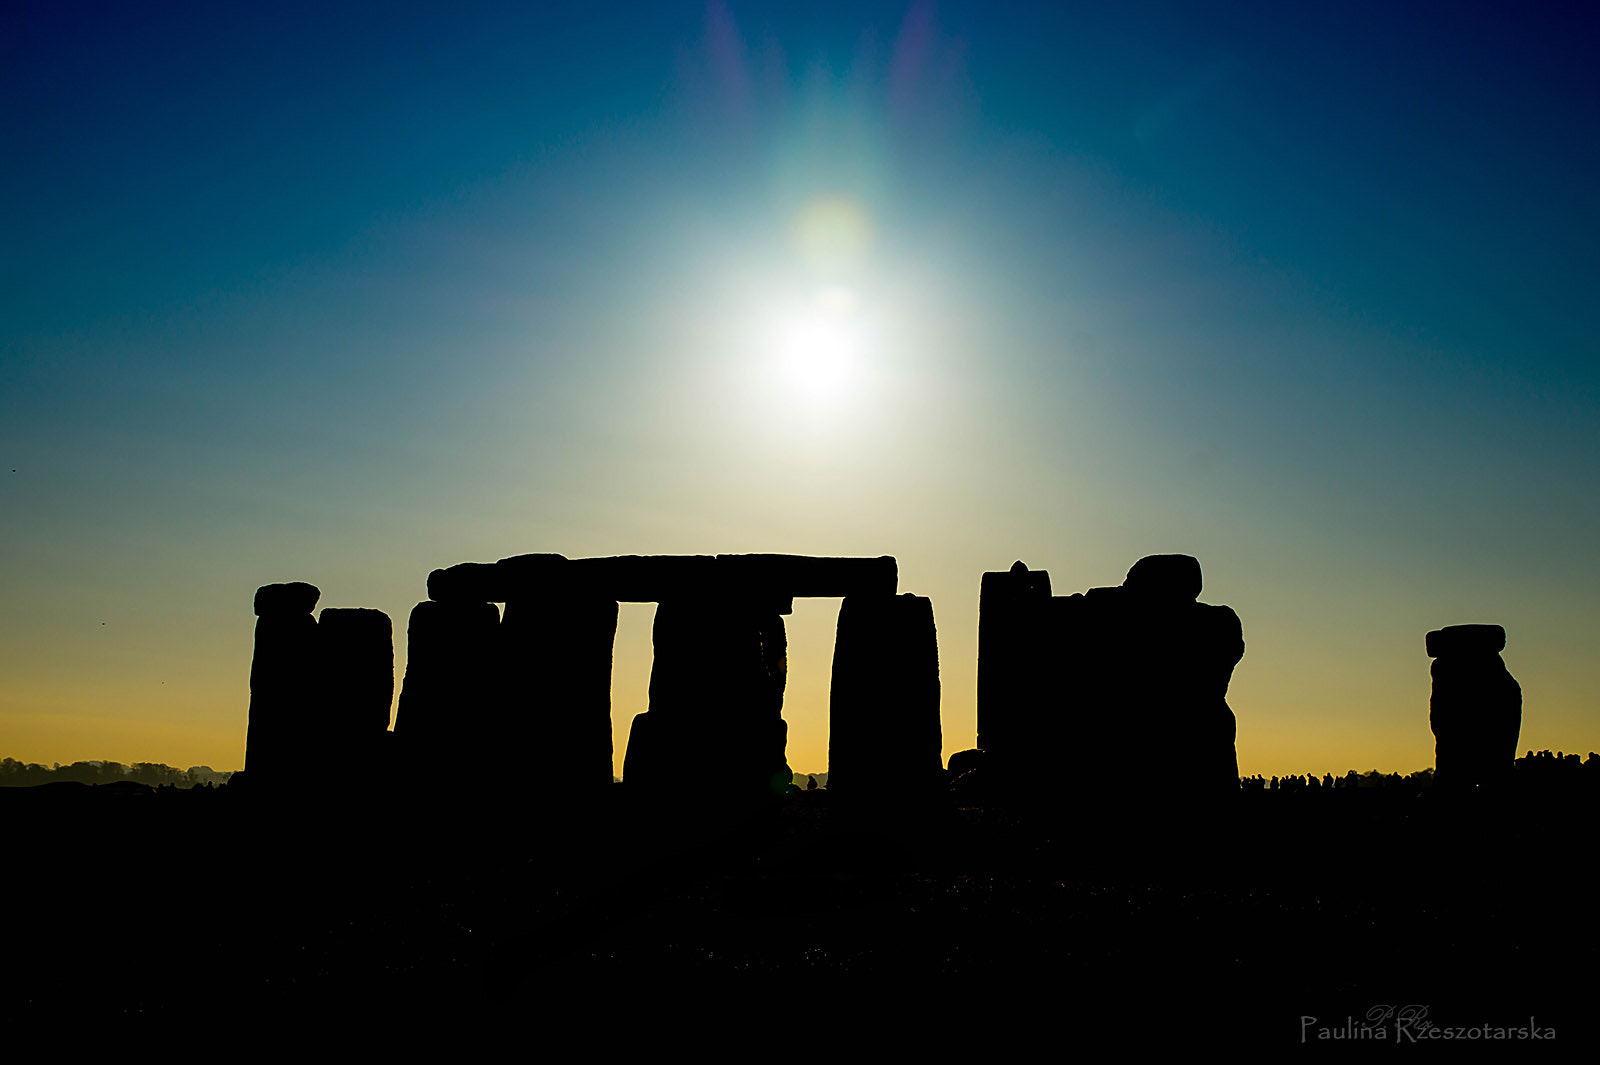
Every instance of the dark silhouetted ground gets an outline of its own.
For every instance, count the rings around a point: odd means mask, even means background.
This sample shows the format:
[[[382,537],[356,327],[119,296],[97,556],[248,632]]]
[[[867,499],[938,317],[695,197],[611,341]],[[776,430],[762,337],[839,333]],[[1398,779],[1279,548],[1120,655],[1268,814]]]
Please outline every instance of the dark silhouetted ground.
[[[288,808],[238,786],[189,790],[64,784],[0,790],[8,915],[1,1005],[9,1027],[88,1021],[268,1024],[281,1033],[320,1019],[395,1037],[417,1023],[505,1024],[599,1048],[762,1038],[768,1047],[875,1046],[950,1052],[967,1046],[1011,1058],[1041,1038],[1052,1048],[1300,1045],[1305,1016],[1329,1027],[1382,1006],[1424,1005],[1439,1026],[1551,1026],[1563,1048],[1594,1043],[1593,804],[1588,790],[1523,789],[1492,803],[1477,793],[1453,801],[1391,789],[1241,792],[1223,812],[1170,811],[1118,827],[1106,808],[1073,811],[1058,825],[974,806],[895,814],[845,810],[826,789],[797,795],[754,822],[701,828],[666,795],[632,806],[622,785],[578,819],[548,794],[372,794]]]

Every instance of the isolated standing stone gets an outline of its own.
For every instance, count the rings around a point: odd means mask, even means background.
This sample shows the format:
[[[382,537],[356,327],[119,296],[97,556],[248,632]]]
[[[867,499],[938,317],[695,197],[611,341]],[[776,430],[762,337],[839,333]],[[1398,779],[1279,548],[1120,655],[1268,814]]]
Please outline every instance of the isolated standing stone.
[[[1496,625],[1459,625],[1428,632],[1425,643],[1427,653],[1433,658],[1430,724],[1436,738],[1435,787],[1450,789],[1492,784],[1506,777],[1516,758],[1521,719],[1522,691],[1499,655],[1506,643],[1505,629]]]
[[[844,797],[925,798],[938,793],[944,780],[937,639],[931,600],[908,594],[850,596],[842,602],[835,646],[830,703],[829,788]]]

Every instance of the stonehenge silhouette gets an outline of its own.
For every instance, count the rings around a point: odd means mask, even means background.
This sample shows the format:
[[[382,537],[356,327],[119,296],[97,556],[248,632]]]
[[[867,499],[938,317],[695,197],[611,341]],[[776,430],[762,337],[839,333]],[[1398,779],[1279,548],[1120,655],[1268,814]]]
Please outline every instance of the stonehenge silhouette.
[[[667,786],[714,801],[759,801],[791,790],[782,705],[787,673],[786,615],[796,597],[842,597],[832,692],[830,759],[845,768],[829,776],[834,790],[857,798],[936,792],[942,783],[937,642],[930,600],[898,592],[898,565],[893,557],[822,557],[774,554],[627,556],[569,559],[557,554],[525,554],[489,563],[468,562],[433,571],[408,623],[408,661],[395,714],[394,735],[400,756],[466,761],[489,750],[539,751],[540,790],[581,796],[612,783],[610,681],[619,602],[657,602],[648,709],[635,717],[624,759],[624,781],[640,789]],[[388,728],[387,711],[380,724],[370,708],[393,693],[392,646],[372,639],[376,626],[357,621],[378,611],[324,611],[321,626],[310,616],[320,593],[310,584],[265,585],[257,594],[258,623],[246,768],[251,776],[291,780],[294,744],[333,733],[369,737]],[[345,655],[347,670],[336,678],[329,666],[333,652]]]
[[[978,659],[978,743],[987,771],[1043,802],[1069,808],[1113,799],[1123,788],[1126,764],[1133,758],[1141,764],[1140,793],[1158,804],[1180,793],[1195,800],[1238,790],[1235,716],[1225,700],[1231,675],[1244,650],[1241,621],[1231,608],[1197,602],[1202,583],[1199,561],[1188,555],[1153,555],[1136,561],[1121,585],[1053,596],[1048,572],[1031,570],[1019,559],[1009,571],[984,573],[981,584]]]
[[[1203,576],[1198,559],[1179,554],[1145,556],[1132,565],[1121,585],[1055,596],[1049,574],[1018,561],[1008,570],[982,574],[979,601],[976,751],[958,752],[943,769],[937,629],[930,599],[900,592],[894,557],[823,557],[771,554],[620,556],[571,559],[546,552],[433,570],[407,625],[408,659],[391,735],[400,757],[469,763],[492,751],[536,752],[541,791],[582,796],[612,783],[611,672],[619,602],[657,602],[648,708],[634,717],[624,761],[624,782],[638,790],[664,788],[713,801],[759,801],[792,789],[782,708],[787,674],[786,616],[796,597],[840,597],[830,698],[829,791],[865,802],[931,795],[976,766],[1007,795],[1070,809],[1114,796],[1129,758],[1142,764],[1140,791],[1150,802],[1212,798],[1238,789],[1236,720],[1225,696],[1244,650],[1241,621],[1231,608],[1199,602]],[[313,618],[320,591],[297,581],[259,588],[246,757],[248,778],[283,785],[300,781],[297,753],[310,746],[356,763],[381,753],[394,689],[392,625],[379,610],[326,608]],[[1495,625],[1456,625],[1428,633],[1438,782],[1466,786],[1499,780],[1514,759],[1521,716],[1521,690],[1499,657],[1506,633]]]

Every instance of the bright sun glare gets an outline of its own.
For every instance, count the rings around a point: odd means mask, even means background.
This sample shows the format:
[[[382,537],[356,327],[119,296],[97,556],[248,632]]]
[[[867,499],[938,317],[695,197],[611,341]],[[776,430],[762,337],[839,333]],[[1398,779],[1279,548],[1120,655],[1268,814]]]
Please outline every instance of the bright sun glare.
[[[863,329],[857,315],[856,299],[850,290],[835,286],[819,291],[808,307],[792,316],[782,327],[778,343],[782,372],[788,385],[799,395],[812,399],[835,399],[848,390],[857,374],[863,346]]]
[[[857,383],[867,351],[867,330],[857,291],[841,283],[820,284],[805,301],[778,321],[775,337],[780,374],[793,397],[811,403],[840,401]],[[790,232],[792,248],[808,272],[818,281],[857,277],[865,266],[874,233],[866,211],[857,201],[841,197],[815,199],[797,215]]]

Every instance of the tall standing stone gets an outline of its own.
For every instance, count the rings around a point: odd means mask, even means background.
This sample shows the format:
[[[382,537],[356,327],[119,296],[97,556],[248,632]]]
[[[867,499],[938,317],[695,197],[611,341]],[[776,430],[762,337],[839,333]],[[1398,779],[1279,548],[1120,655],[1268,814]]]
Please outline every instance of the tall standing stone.
[[[501,747],[536,765],[540,790],[557,796],[593,792],[611,785],[613,774],[610,691],[618,605],[615,600],[572,594],[508,601],[499,630],[501,665],[504,670]]]
[[[413,765],[400,771],[422,773],[430,780],[453,779],[464,786],[500,768],[489,763],[505,753],[497,724],[503,670],[499,661],[499,612],[491,602],[423,601],[412,610],[408,626],[408,661],[395,717],[395,731],[402,758]]]
[[[793,779],[785,758],[787,727],[780,714],[787,670],[787,644],[782,617],[767,605],[717,599],[686,599],[660,603],[653,626],[654,659],[649,690],[650,710],[634,717],[625,762],[623,782],[641,793],[658,790],[719,804],[737,804],[771,798],[785,791]]]
[[[1522,700],[1520,687],[1508,671],[1500,654],[1506,643],[1505,629],[1498,625],[1455,625],[1427,633],[1425,647],[1433,661],[1430,724],[1436,738],[1435,787],[1463,788],[1496,783],[1509,773],[1515,760],[1520,730]]]
[[[829,790],[855,799],[926,798],[938,794],[943,781],[942,742],[937,635],[930,599],[907,594],[850,596],[842,602],[838,624],[830,696]]]
[[[301,582],[266,585],[256,591],[254,606],[257,617],[254,651],[250,674],[250,699],[245,766],[252,782],[281,784],[291,780],[310,755],[304,747],[315,719],[316,679],[320,664],[317,623],[312,613],[321,592],[314,586]]]
[[[1232,608],[1197,602],[1203,584],[1199,561],[1188,555],[1157,555],[1138,559],[1119,588],[1090,589],[1072,635],[1094,677],[1088,688],[1093,702],[1081,708],[1087,720],[1081,752],[1098,759],[1086,774],[1104,795],[1119,789],[1131,797],[1169,805],[1237,792],[1236,718],[1225,700],[1233,671],[1244,652],[1241,623]]]
[[[321,611],[317,630],[321,664],[319,687],[322,709],[317,731],[327,745],[329,759],[349,769],[370,768],[382,755],[383,734],[388,730],[394,693],[394,660],[392,622],[382,610],[355,608],[326,608]]]
[[[1026,744],[1035,720],[1051,712],[1049,654],[1045,639],[1047,610],[1052,596],[1048,571],[1031,571],[1019,559],[1009,571],[983,573],[980,590],[977,679],[977,746],[1000,758],[1015,753],[1013,736]]]
[[[1161,745],[1150,766],[1158,776],[1155,791],[1180,801],[1186,796],[1216,796],[1237,791],[1236,718],[1226,700],[1233,670],[1243,655],[1242,625],[1236,613],[1226,606],[1190,602],[1170,605],[1170,614],[1155,608],[1150,619],[1154,639],[1139,662],[1145,678],[1143,711]]]

